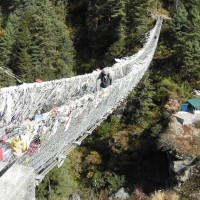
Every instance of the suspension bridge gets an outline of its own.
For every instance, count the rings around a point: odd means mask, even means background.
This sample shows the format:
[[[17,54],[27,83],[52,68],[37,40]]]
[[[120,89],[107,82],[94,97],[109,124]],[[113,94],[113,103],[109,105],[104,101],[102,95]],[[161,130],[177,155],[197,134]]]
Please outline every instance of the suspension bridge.
[[[83,141],[98,125],[110,115],[113,111],[129,94],[137,85],[147,70],[153,58],[156,48],[162,24],[162,17],[157,17],[156,23],[153,29],[146,34],[146,41],[142,49],[132,56],[116,59],[116,63],[111,67],[107,67],[113,78],[113,84],[105,89],[96,89],[96,81],[101,71],[95,71],[89,74],[82,75],[63,79],[45,82],[25,84],[0,89],[0,138],[1,142],[0,149],[0,161],[7,163],[1,170],[1,177],[14,163],[33,168],[36,175],[35,178],[40,182],[49,171],[56,166],[60,167],[67,154]]]

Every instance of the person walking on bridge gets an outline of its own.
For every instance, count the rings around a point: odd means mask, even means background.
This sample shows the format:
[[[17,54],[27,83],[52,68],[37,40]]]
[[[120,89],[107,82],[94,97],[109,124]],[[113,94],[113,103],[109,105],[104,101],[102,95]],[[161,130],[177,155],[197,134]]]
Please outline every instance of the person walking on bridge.
[[[108,69],[103,69],[98,78],[97,77],[96,88],[99,88],[97,87],[98,83],[99,78],[101,81],[100,86],[101,88],[105,88],[111,85],[112,83],[112,77]]]

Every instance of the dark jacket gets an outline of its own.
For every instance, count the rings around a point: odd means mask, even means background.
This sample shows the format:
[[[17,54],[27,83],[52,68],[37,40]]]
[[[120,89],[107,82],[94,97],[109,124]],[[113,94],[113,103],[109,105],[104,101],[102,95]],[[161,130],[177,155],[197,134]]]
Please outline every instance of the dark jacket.
[[[100,74],[99,79],[101,79],[101,84],[99,85],[103,88],[105,88],[112,84],[112,76],[111,78],[110,74]]]

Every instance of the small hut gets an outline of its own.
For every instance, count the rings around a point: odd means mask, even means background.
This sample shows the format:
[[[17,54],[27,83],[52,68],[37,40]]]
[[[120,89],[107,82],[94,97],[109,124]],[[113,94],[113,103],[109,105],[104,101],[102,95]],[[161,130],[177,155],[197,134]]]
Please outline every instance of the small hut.
[[[188,109],[192,111],[195,115],[200,115],[200,98],[192,98],[188,100]]]

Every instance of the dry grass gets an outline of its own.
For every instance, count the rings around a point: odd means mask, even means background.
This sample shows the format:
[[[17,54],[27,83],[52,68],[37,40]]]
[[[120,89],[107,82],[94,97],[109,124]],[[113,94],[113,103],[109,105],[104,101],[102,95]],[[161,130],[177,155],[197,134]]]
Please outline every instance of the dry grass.
[[[154,192],[156,193],[152,195],[150,199],[151,200],[179,200],[181,199],[179,195],[172,191],[157,191],[159,192]]]
[[[195,125],[181,125],[176,121],[171,121],[169,124],[168,130],[167,130],[166,134],[163,134],[158,141],[158,147],[164,150],[175,150],[178,152],[183,153],[190,156],[192,155],[199,157],[200,157],[200,129],[195,127]]]
[[[147,196],[147,195],[143,193],[142,189],[138,188],[137,187],[131,196],[129,196],[131,197],[125,200],[181,200],[181,199],[180,195],[175,192],[171,190],[161,191],[157,191],[149,196]]]
[[[164,19],[171,20],[171,18],[169,14],[169,12],[164,9],[160,8],[160,9],[152,11],[152,15],[159,16],[163,18]]]
[[[165,105],[164,107],[170,112],[173,113],[177,112],[180,108],[180,105],[177,95],[171,94],[168,101]]]

